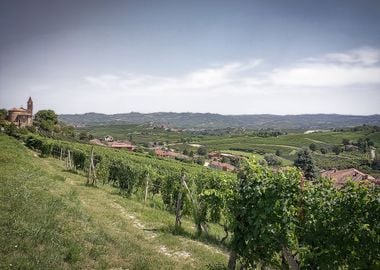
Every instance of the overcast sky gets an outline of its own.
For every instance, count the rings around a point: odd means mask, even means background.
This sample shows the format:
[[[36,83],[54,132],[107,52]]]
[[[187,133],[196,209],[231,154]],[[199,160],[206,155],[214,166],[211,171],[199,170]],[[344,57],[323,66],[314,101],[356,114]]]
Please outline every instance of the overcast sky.
[[[32,95],[36,110],[49,108],[61,113],[99,112],[103,113],[172,111],[179,112],[209,112],[227,114],[290,114],[313,113],[380,114],[380,0],[285,0],[175,1],[61,0],[0,0],[0,107],[9,108],[26,104],[28,97]]]

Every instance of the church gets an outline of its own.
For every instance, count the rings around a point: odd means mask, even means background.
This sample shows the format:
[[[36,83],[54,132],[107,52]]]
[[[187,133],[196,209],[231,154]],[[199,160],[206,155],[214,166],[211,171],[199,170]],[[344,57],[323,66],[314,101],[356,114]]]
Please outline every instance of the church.
[[[27,109],[23,108],[24,107],[17,108],[13,108],[9,110],[8,109],[8,113],[7,120],[13,123],[18,127],[25,127],[30,126],[32,125],[33,117],[33,102],[31,98],[30,96],[27,102]]]

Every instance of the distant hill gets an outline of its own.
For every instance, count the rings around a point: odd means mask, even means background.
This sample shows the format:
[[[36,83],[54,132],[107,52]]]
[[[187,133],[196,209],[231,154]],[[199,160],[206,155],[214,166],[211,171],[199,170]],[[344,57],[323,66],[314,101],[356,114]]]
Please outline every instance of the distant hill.
[[[153,123],[165,125],[169,127],[205,129],[211,129],[231,127],[243,127],[253,129],[269,128],[282,129],[325,129],[349,127],[366,124],[371,125],[380,125],[380,115],[361,116],[355,115],[321,114],[287,115],[282,116],[280,115],[260,114],[256,115],[225,115],[206,113],[183,113],[161,112],[144,114],[142,113],[130,112],[132,113],[115,114],[111,115],[96,113],[74,114],[65,114],[59,115],[59,120],[71,125],[80,126],[108,125],[113,124],[134,124]]]

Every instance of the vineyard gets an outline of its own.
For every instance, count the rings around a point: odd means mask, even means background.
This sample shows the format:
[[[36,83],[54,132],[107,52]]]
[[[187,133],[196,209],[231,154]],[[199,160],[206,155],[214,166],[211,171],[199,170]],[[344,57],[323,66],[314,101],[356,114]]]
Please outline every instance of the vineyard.
[[[122,198],[135,200],[155,209],[166,212],[172,216],[172,228],[170,232],[174,235],[185,235],[183,221],[191,217],[195,231],[194,239],[206,239],[230,251],[229,259],[224,265],[217,261],[208,263],[208,269],[234,269],[238,266],[247,269],[251,268],[298,269],[334,269],[338,268],[363,269],[375,269],[380,267],[380,197],[379,188],[368,184],[351,183],[337,190],[329,180],[319,179],[313,182],[304,180],[300,172],[294,168],[284,168],[276,170],[260,165],[253,159],[247,159],[238,174],[210,170],[202,166],[157,158],[135,153],[123,152],[103,147],[51,139],[33,135],[25,135],[20,137],[27,147],[39,153],[40,157],[52,157],[61,162],[68,173],[86,176],[83,184],[89,188],[104,185],[117,188]]]

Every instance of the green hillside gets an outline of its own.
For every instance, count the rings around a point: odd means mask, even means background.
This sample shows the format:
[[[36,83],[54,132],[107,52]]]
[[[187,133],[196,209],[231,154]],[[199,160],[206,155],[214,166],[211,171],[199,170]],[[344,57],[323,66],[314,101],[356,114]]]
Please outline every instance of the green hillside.
[[[0,135],[0,179],[1,183],[0,198],[0,268],[31,269],[203,269],[209,264],[225,263],[227,259],[226,250],[220,246],[211,244],[209,239],[196,239],[192,220],[184,218],[182,224],[184,231],[181,235],[172,235],[173,214],[146,206],[136,198],[130,199],[120,196],[118,190],[109,185],[90,187],[84,185],[86,178],[79,173],[67,172],[62,161],[50,158],[41,158],[35,153],[24,147],[19,141],[4,135]],[[210,226],[210,234],[216,237],[222,234],[220,227]]]
[[[59,115],[59,119],[64,122],[72,125],[81,126],[133,124],[144,124],[152,122],[166,125],[171,127],[184,128],[211,129],[233,127],[240,127],[256,129],[265,128],[288,129],[300,129],[304,130],[315,129],[325,129],[349,127],[365,124],[372,125],[380,125],[380,115],[374,115],[365,116],[353,115],[323,114],[287,115],[272,115],[268,114],[246,115],[224,115],[208,113],[184,113],[164,112],[150,113],[144,114],[142,113],[132,112],[130,113],[115,114],[111,115],[96,113],[74,114],[65,114]]]

